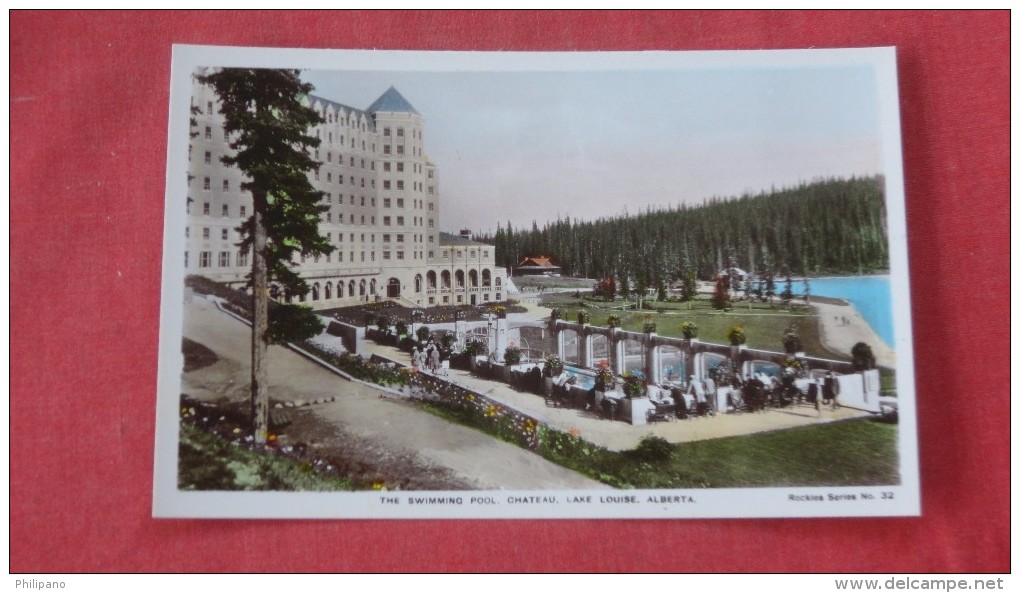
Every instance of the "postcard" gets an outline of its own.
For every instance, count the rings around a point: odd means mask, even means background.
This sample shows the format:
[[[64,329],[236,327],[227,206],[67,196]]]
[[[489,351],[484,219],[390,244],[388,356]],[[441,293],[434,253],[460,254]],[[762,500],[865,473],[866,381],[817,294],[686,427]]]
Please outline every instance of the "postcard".
[[[171,74],[153,516],[159,517],[254,518],[682,518],[907,516],[920,514],[916,417],[895,49],[596,53],[412,52],[176,46]]]

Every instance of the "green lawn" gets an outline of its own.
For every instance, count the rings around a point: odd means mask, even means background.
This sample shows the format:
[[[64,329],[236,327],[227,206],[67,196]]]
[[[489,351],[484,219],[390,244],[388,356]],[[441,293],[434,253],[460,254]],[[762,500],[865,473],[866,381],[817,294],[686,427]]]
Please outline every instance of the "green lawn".
[[[726,333],[734,324],[744,327],[748,347],[783,352],[782,337],[791,324],[796,324],[805,353],[811,356],[844,360],[848,357],[828,351],[821,343],[817,317],[811,308],[804,306],[795,306],[791,309],[784,308],[778,298],[772,307],[765,303],[736,303],[729,312],[713,309],[708,297],[703,295],[688,303],[646,301],[652,309],[633,310],[634,302],[602,302],[595,300],[582,300],[564,293],[546,296],[543,300],[544,306],[557,307],[564,311],[563,320],[575,321],[578,310],[588,311],[592,325],[604,325],[609,314],[620,314],[624,330],[642,331],[645,321],[655,321],[658,335],[681,337],[680,325],[686,321],[693,321],[698,327],[698,338],[707,342],[728,344]]]
[[[868,420],[856,420],[747,436],[731,437],[671,445],[666,459],[651,461],[637,451],[613,452],[592,446],[543,447],[544,457],[618,487],[641,488],[729,488],[738,487],[883,485],[899,483],[896,425]]]

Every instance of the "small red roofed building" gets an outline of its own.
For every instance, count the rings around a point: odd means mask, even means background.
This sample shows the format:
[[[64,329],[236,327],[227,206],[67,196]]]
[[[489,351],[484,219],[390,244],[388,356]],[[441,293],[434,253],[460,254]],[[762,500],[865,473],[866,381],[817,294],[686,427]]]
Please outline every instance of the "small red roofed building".
[[[534,256],[523,258],[515,269],[515,275],[559,275],[562,269],[561,267],[554,264],[548,256]]]

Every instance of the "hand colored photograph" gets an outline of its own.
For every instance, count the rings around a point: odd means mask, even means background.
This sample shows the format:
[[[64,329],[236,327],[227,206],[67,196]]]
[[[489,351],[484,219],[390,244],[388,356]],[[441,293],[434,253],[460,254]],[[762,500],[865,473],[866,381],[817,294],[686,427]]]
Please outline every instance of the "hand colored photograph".
[[[154,515],[169,517],[369,518],[573,517],[637,518],[870,516],[917,515],[920,509],[905,221],[895,57],[893,49],[538,54],[289,50],[179,46],[174,49],[169,135]]]

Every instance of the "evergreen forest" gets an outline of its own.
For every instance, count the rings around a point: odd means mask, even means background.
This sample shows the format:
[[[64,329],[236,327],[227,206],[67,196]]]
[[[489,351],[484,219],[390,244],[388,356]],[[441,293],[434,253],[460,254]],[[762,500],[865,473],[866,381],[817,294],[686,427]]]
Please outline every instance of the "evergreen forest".
[[[615,277],[637,289],[661,287],[689,277],[709,279],[725,268],[738,267],[757,274],[834,275],[864,273],[888,269],[889,263],[883,176],[820,180],[792,187],[733,198],[712,198],[697,206],[684,205],[648,210],[642,213],[584,221],[582,216],[548,222],[541,229],[535,221],[529,229],[498,226],[495,235],[480,235],[476,239],[495,245],[496,263],[508,268],[516,265],[523,257],[545,255],[562,267],[564,275],[598,278]]]

